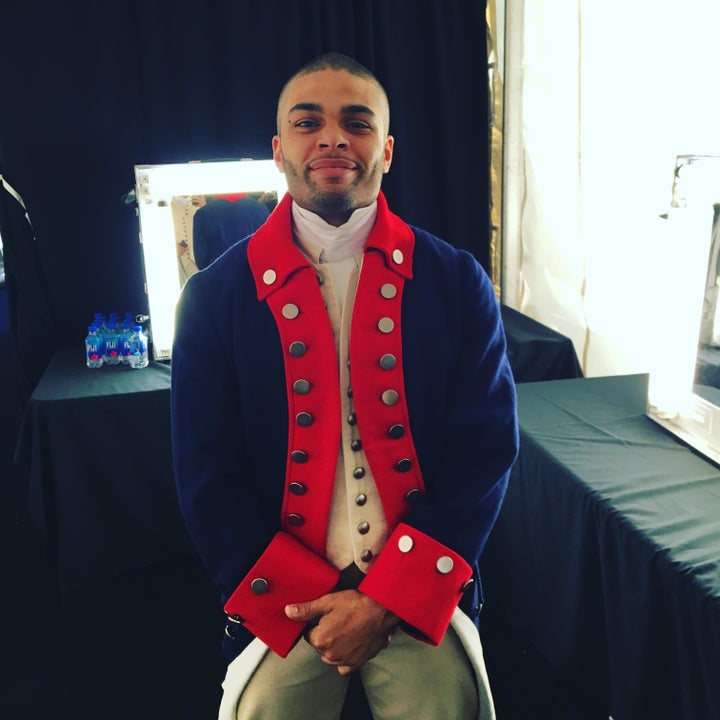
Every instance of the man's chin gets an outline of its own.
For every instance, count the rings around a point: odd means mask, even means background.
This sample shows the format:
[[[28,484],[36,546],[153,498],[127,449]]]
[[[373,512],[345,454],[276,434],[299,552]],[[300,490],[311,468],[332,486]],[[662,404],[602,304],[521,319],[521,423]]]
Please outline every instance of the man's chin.
[[[313,201],[317,209],[318,214],[327,213],[339,213],[351,211],[354,207],[354,196],[345,189],[339,188],[335,191],[329,190],[325,190],[314,195]]]

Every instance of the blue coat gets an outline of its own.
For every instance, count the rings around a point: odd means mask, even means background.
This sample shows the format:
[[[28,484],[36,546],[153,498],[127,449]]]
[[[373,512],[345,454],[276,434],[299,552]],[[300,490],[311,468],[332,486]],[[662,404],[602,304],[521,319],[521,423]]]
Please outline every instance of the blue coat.
[[[180,506],[190,534],[225,602],[278,533],[284,495],[288,449],[288,410],[283,351],[277,326],[266,302],[259,301],[248,257],[248,240],[243,240],[205,270],[188,279],[179,302],[172,365],[172,410],[173,456]],[[458,553],[473,569],[497,516],[518,445],[514,383],[505,352],[505,338],[492,283],[478,262],[470,255],[413,226],[412,278],[405,282],[401,311],[404,387],[414,444],[427,492],[402,521]],[[472,617],[477,616],[481,595],[479,580],[461,602],[461,608]],[[290,236],[289,204],[279,206],[268,221]],[[226,657],[232,660],[253,636],[240,632],[236,640],[226,640]]]

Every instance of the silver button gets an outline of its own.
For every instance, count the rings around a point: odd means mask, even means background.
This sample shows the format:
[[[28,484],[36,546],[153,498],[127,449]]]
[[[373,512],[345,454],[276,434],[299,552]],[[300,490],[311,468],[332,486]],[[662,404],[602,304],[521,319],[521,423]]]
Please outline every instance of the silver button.
[[[358,532],[362,535],[366,534],[370,531],[370,526],[368,522],[364,521],[360,523],[359,523],[357,527]]]
[[[387,283],[382,285],[380,292],[381,296],[386,299],[390,299],[394,298],[397,294],[397,287],[391,283]]]
[[[403,458],[395,463],[395,469],[399,472],[408,472],[412,467],[412,460],[408,458]]]
[[[414,488],[410,490],[405,494],[405,499],[411,506],[418,502],[422,496],[421,490]]]
[[[448,556],[442,556],[437,560],[436,567],[438,571],[442,574],[448,574],[453,570],[454,564],[453,560]]]
[[[256,595],[260,595],[264,594],[268,592],[269,586],[268,582],[263,578],[256,578],[251,581],[250,586],[252,593]]]
[[[264,272],[262,277],[264,284],[268,285],[272,285],[277,279],[277,274],[273,269],[269,269]]]
[[[389,370],[395,368],[397,361],[396,357],[391,353],[387,353],[382,355],[379,362],[381,367],[386,370]]]
[[[355,504],[358,506],[363,506],[366,504],[367,500],[367,495],[361,493],[356,496],[355,500]]]
[[[414,542],[412,538],[408,535],[402,535],[398,541],[398,549],[403,553],[408,553],[413,548]]]
[[[282,307],[282,315],[287,319],[293,319],[297,318],[299,314],[299,310],[298,306],[292,303],[288,303]]]
[[[289,491],[296,496],[300,496],[305,494],[306,488],[304,484],[300,482],[294,481],[289,484]]]
[[[385,334],[391,333],[394,329],[395,325],[394,321],[388,317],[384,317],[379,320],[377,327],[380,331]]]
[[[307,349],[306,345],[300,341],[294,341],[289,347],[289,353],[294,357],[302,357],[306,353]]]
[[[397,403],[399,399],[399,395],[396,390],[388,389],[382,393],[381,398],[382,402],[387,406],[391,406]]]
[[[360,559],[364,562],[367,563],[371,561],[373,557],[373,552],[369,549],[363,549],[360,555]]]
[[[302,427],[309,427],[313,423],[314,417],[309,413],[304,411],[300,412],[296,415],[296,423]]]
[[[310,382],[305,379],[299,379],[293,383],[293,389],[295,393],[304,395],[308,393],[311,387]]]
[[[404,256],[402,251],[398,249],[395,249],[392,253],[392,258],[395,263],[399,265],[400,263],[401,265],[404,260]]]

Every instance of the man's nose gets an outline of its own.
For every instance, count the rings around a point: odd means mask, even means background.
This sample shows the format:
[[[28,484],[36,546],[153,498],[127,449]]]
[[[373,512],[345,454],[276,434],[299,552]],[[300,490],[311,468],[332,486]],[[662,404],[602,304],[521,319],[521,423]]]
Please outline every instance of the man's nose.
[[[346,148],[349,144],[346,136],[341,127],[327,126],[322,134],[318,137],[318,146],[323,149],[329,148],[333,149],[337,148],[342,149]]]

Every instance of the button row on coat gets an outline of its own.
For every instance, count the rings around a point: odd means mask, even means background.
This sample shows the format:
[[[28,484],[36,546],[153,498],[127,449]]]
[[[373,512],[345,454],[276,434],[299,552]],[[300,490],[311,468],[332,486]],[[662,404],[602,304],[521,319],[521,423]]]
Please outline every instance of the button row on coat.
[[[440,556],[436,562],[436,568],[439,573],[444,574],[449,574],[454,569],[454,562],[450,556]],[[414,541],[412,537],[408,535],[402,535],[398,541],[398,548],[402,553],[406,554],[412,551],[414,547]]]

